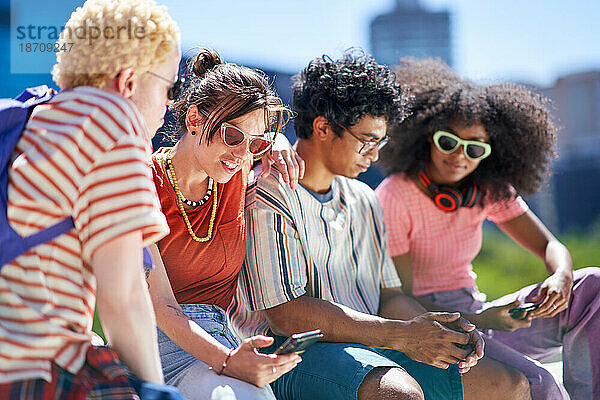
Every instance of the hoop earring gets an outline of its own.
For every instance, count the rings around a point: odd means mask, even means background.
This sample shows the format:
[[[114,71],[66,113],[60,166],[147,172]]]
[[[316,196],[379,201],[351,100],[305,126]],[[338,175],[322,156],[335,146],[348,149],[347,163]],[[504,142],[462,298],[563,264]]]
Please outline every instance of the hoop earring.
[[[192,136],[196,135],[195,129],[194,131],[193,129],[190,133],[192,134],[190,135],[194,135]]]

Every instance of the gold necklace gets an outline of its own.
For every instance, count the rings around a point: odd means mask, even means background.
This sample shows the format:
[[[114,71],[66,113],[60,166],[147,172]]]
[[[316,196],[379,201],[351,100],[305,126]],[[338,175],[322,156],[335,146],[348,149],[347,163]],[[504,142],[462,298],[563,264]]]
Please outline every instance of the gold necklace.
[[[214,180],[213,187],[213,191],[214,195],[212,208],[207,235],[207,236],[199,238],[195,234],[183,205],[182,194],[178,187],[177,179],[174,168],[172,164],[172,153],[168,152],[166,155],[166,161],[169,171],[172,175],[174,187],[176,194],[176,200],[180,211],[186,224],[188,232],[194,241],[201,242],[210,241],[212,237],[215,218],[216,217],[217,203],[217,182]]]

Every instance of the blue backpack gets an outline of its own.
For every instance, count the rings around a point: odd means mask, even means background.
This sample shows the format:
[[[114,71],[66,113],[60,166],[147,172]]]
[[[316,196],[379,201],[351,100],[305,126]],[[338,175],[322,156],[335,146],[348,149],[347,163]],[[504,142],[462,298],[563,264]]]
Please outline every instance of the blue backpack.
[[[74,220],[70,217],[32,235],[23,238],[10,226],[7,215],[8,195],[8,173],[11,155],[22,133],[34,106],[50,101],[54,95],[54,91],[49,89],[46,85],[25,89],[26,90],[14,99],[0,99],[0,268],[35,246],[49,241],[69,231],[74,228]],[[149,250],[145,247],[143,252],[144,266],[148,269],[152,269],[153,265]]]

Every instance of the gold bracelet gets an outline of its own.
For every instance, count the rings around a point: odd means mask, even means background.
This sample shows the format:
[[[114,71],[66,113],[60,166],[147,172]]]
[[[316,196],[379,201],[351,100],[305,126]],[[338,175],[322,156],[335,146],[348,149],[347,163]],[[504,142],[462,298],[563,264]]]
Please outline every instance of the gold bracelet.
[[[231,349],[230,349],[224,362],[223,363],[221,368],[219,372],[217,372],[217,375],[221,375],[226,367],[227,367],[227,364],[234,350],[233,348]]]

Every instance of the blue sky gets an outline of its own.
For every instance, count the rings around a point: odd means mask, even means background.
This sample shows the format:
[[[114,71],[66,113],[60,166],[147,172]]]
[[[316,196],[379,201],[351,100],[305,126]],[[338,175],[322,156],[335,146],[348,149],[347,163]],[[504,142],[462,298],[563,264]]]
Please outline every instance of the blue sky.
[[[423,6],[432,11],[449,10],[452,14],[453,51],[456,69],[463,75],[480,80],[514,80],[546,86],[551,85],[558,76],[590,69],[600,70],[600,2],[596,0],[580,0],[568,2],[564,0],[420,0]],[[159,0],[160,4],[165,4],[182,29],[184,50],[194,45],[204,45],[216,48],[226,59],[240,63],[293,73],[301,69],[310,59],[325,53],[335,56],[350,46],[360,46],[369,50],[369,24],[376,15],[388,12],[395,7],[395,0],[190,0]],[[74,0],[56,0],[49,2],[42,0],[12,0],[13,11],[18,8],[21,16],[30,21],[35,16],[49,22],[54,16],[62,24],[76,4],[83,2]]]
[[[600,2],[592,0],[565,1],[561,0],[421,0],[422,6],[433,11],[448,10],[452,12],[453,51],[456,67],[460,73],[475,79],[511,79],[545,85],[551,85],[557,76],[588,69],[600,69]],[[165,0],[172,14],[181,25],[185,44],[203,44],[213,46],[229,58],[242,62],[295,72],[312,58],[323,53],[338,54],[347,47],[357,45],[368,49],[369,23],[376,16],[395,8],[395,0],[327,0],[275,1],[270,0],[230,1],[208,0],[189,2],[182,8],[182,0]]]

